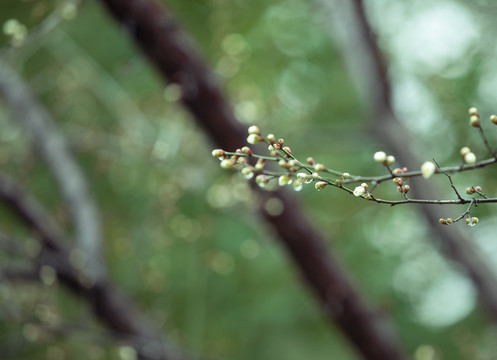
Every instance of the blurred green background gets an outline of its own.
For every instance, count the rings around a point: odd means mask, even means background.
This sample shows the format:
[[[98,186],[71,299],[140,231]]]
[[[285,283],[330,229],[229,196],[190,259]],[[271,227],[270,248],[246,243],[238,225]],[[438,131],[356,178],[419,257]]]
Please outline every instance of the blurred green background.
[[[241,176],[220,169],[210,153],[214,146],[179,103],[176,86],[165,86],[122,29],[112,20],[97,1],[84,1],[79,7],[68,1],[3,0],[0,4],[0,56],[16,68],[59,124],[86,175],[102,213],[106,260],[113,279],[174,344],[193,358],[242,360],[353,359],[357,357],[336,329],[328,323],[271,232],[255,215],[255,204],[249,186]],[[281,136],[301,160],[310,156],[336,170],[365,175],[383,175],[383,169],[372,161],[373,152],[387,149],[367,131],[367,111],[343,53],[347,42],[338,14],[342,1],[264,0],[173,0],[165,2],[194,40],[219,78],[241,122]],[[317,193],[311,185],[297,194],[305,211],[330,239],[329,246],[338,255],[367,298],[392,318],[407,353],[414,360],[465,359],[492,360],[497,352],[496,329],[479,306],[473,285],[454,265],[441,257],[428,238],[432,235],[414,206],[390,208],[364,202],[331,188]],[[480,159],[487,155],[477,133],[467,126],[467,108],[477,105],[484,119],[497,110],[496,22],[497,6],[493,1],[420,1],[370,0],[364,3],[388,63],[394,107],[410,134],[397,134],[421,156],[446,166],[457,164],[459,147],[470,146]],[[134,354],[111,339],[105,328],[90,316],[86,305],[56,283],[14,283],[0,279],[0,350],[9,359],[132,359]],[[70,230],[70,218],[46,164],[39,157],[30,139],[3,105],[0,109],[0,167],[36,195],[62,225]],[[494,206],[481,206],[472,214],[481,218],[477,227],[469,228],[461,224],[446,231],[463,231],[497,269]],[[1,266],[27,264],[36,241],[2,208],[1,230],[17,239],[27,256],[0,252]],[[497,186],[494,168],[453,177],[457,186],[481,185],[491,195]],[[14,18],[25,27],[27,35],[40,32],[34,41],[23,41],[22,26],[13,36],[5,25]],[[458,217],[464,209],[440,207],[440,217]],[[453,197],[444,178],[433,180],[443,186],[440,198]],[[497,132],[483,119],[489,137],[497,145]],[[392,198],[399,196],[391,189],[381,189]],[[416,170],[421,164],[401,164]]]

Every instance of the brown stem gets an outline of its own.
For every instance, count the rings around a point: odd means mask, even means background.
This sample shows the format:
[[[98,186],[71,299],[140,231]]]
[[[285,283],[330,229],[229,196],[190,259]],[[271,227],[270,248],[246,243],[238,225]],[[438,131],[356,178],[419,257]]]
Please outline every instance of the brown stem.
[[[153,0],[101,0],[120,24],[128,28],[130,35],[162,75],[164,80],[176,83],[181,87],[183,95],[182,100],[185,106],[194,116],[198,123],[202,125],[218,147],[229,150],[242,147],[245,142],[246,134],[239,126],[230,107],[221,92],[216,80],[208,69],[189,39],[166,10]],[[385,319],[373,312],[354,288],[337,261],[328,252],[323,238],[306,219],[300,210],[300,206],[282,192],[277,192],[270,195],[262,195],[277,197],[283,206],[283,213],[277,216],[270,216],[261,208],[262,215],[274,228],[305,280],[313,290],[321,304],[362,356],[368,359],[403,359],[396,337],[389,330]]]

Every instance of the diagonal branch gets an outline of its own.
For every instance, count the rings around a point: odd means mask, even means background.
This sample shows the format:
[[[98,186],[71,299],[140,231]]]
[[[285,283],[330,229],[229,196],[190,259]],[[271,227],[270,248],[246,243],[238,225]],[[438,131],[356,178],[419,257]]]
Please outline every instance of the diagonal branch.
[[[397,360],[403,358],[396,338],[385,319],[374,312],[354,287],[337,260],[327,250],[323,236],[317,231],[300,211],[301,207],[284,192],[260,193],[265,201],[274,198],[282,204],[283,212],[275,216],[267,213],[262,205],[260,211],[264,219],[273,227],[298,268],[302,276],[311,288],[330,319],[334,321],[360,354],[367,359]],[[179,27],[171,15],[154,0],[102,0],[103,3],[120,24],[128,29],[131,36],[163,77],[163,80],[176,83],[182,88],[182,102],[204,128],[218,146],[224,149],[235,149],[243,146],[246,136],[235,119],[233,112],[221,92],[218,84],[193,45],[191,41]]]
[[[79,297],[87,302],[96,317],[121,340],[131,345],[136,351],[140,359],[155,360],[183,359],[176,352],[165,347],[163,341],[154,327],[150,325],[132,302],[119,292],[117,288],[107,280],[99,279],[94,283],[84,270],[70,263],[70,249],[65,246],[67,242],[64,235],[51,218],[40,205],[11,179],[0,173],[0,201],[4,202],[23,224],[34,231],[42,241],[42,251],[36,264],[38,272],[43,264],[52,267],[55,271],[60,282]]]
[[[12,111],[14,121],[19,122],[26,130],[30,132],[38,149],[48,165],[71,211],[76,231],[76,238],[78,245],[86,254],[89,275],[97,279],[105,277],[105,268],[102,254],[100,216],[96,205],[90,194],[86,180],[80,168],[70,152],[63,136],[58,130],[54,121],[46,110],[34,97],[29,89],[10,66],[0,58],[0,93]]]
[[[405,144],[410,142],[406,137],[409,133],[395,116],[390,101],[390,85],[385,64],[374,33],[366,17],[363,0],[356,0],[352,2],[341,1],[342,9],[353,19],[352,24],[355,30],[355,37],[348,39],[344,52],[361,52],[362,58],[349,53],[349,57],[353,56],[357,59],[363,60],[361,71],[369,73],[364,78],[362,88],[365,89],[366,98],[365,102],[370,105],[371,125],[373,131],[396,155],[399,161],[404,164],[421,163]],[[433,220],[438,218],[434,208],[426,205],[421,205],[418,209],[425,219],[432,235],[430,239],[440,246],[445,255],[461,265],[461,266],[472,280],[479,293],[482,302],[493,319],[497,322],[497,282],[487,263],[474,246],[458,231],[449,231]],[[432,188],[426,186],[419,178],[412,177],[412,187],[420,198],[431,199],[436,198],[436,194]],[[399,138],[398,134],[405,135]],[[488,161],[494,162],[494,158]]]

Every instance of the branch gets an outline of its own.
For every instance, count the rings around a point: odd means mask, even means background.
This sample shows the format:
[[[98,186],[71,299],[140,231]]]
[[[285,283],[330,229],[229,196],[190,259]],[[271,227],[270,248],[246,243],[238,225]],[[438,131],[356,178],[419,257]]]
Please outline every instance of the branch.
[[[101,0],[120,24],[128,29],[130,35],[161,74],[164,80],[176,83],[182,88],[182,102],[204,128],[218,146],[229,149],[241,147],[245,140],[245,134],[238,124],[230,107],[221,92],[217,82],[192,44],[191,40],[185,35],[171,15],[154,0]],[[373,312],[353,286],[336,259],[328,254],[323,236],[309,223],[294,199],[281,191],[269,194],[260,193],[264,200],[275,197],[283,206],[283,212],[276,216],[269,215],[261,205],[260,213],[273,228],[290,254],[305,280],[314,292],[329,318],[337,324],[363,357],[370,359],[398,360],[403,357],[399,348],[398,341],[385,320]]]
[[[351,39],[344,48],[345,52],[359,48],[367,63],[363,63],[363,69],[371,75],[365,78],[370,82],[363,82],[362,87],[366,89],[369,96],[366,102],[372,107],[368,113],[372,114],[371,120],[374,122],[371,127],[376,135],[399,156],[402,163],[420,163],[405,144],[410,142],[404,135],[401,140],[396,134],[410,134],[407,130],[403,127],[394,114],[390,101],[390,86],[385,65],[373,31],[368,23],[362,0],[355,0],[352,4],[352,15],[355,19],[355,26],[358,30],[356,39]],[[480,299],[495,322],[497,321],[497,282],[487,263],[474,247],[461,233],[454,231],[448,232],[432,220],[438,217],[433,207],[423,205],[419,209],[431,231],[435,236],[430,237],[437,245],[441,245],[441,249],[447,256],[461,265],[473,281],[480,295]],[[418,195],[424,198],[434,198],[433,190],[425,186],[415,178],[413,178],[413,188],[417,189]],[[477,165],[482,166],[495,160],[491,159]]]
[[[182,358],[175,352],[164,346],[164,342],[157,334],[157,330],[151,326],[135,306],[107,280],[98,279],[94,282],[94,278],[88,276],[84,269],[77,268],[70,263],[70,249],[65,246],[66,240],[64,235],[43,208],[29,195],[20,188],[12,179],[0,174],[0,198],[20,220],[25,225],[33,230],[40,237],[42,244],[42,251],[36,263],[38,272],[43,265],[48,265],[54,269],[60,282],[77,296],[87,302],[95,316],[99,320],[119,338],[134,347],[140,359],[161,360],[178,359]],[[18,275],[29,276],[26,272]]]
[[[102,251],[100,217],[97,207],[90,193],[84,175],[70,152],[63,136],[58,130],[54,121],[46,110],[33,96],[30,90],[7,63],[0,58],[0,92],[13,112],[13,120],[19,122],[26,130],[30,132],[41,154],[47,163],[71,211],[76,231],[76,239],[79,246],[85,253],[88,260],[88,268],[89,274],[97,279],[105,277],[105,269]]]

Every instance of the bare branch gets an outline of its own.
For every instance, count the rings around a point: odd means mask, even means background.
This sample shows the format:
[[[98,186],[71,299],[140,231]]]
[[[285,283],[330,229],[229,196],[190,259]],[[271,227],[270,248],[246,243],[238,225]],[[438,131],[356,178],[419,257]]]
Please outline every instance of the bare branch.
[[[370,26],[366,17],[362,0],[356,0],[352,2],[341,1],[341,5],[354,27],[354,38],[350,38],[343,50],[350,57],[355,57],[357,65],[369,75],[362,77],[362,87],[367,95],[366,103],[371,106],[368,112],[371,116],[371,129],[396,155],[402,163],[421,163],[405,144],[409,142],[406,137],[409,132],[403,127],[394,114],[390,101],[390,86],[385,65],[373,31]],[[426,205],[421,205],[419,210],[430,228],[431,238],[449,258],[462,265],[478,290],[482,301],[493,319],[497,322],[497,281],[485,260],[460,232],[454,231],[449,232],[433,220],[438,218],[434,208]],[[417,177],[412,177],[412,186],[420,197],[428,199],[435,198],[433,190],[419,181]],[[474,165],[461,167],[461,170],[482,167],[497,160],[489,159]],[[354,52],[359,50],[361,57]],[[397,134],[405,135],[400,139]],[[443,169],[448,173],[452,171]],[[360,65],[357,61],[363,61]]]
[[[227,149],[235,149],[242,146],[245,140],[245,133],[238,124],[231,109],[221,92],[217,82],[192,44],[191,40],[180,29],[171,15],[154,0],[102,0],[104,4],[120,24],[129,29],[129,33],[163,76],[164,81],[175,82],[182,88],[182,102],[205,129],[218,146]],[[313,290],[329,317],[337,324],[363,357],[370,359],[397,360],[403,358],[396,338],[385,319],[374,313],[355,289],[335,258],[328,254],[323,237],[308,221],[294,200],[282,192],[270,193],[261,193],[265,200],[269,197],[277,199],[284,206],[282,214],[275,216],[268,214],[262,205],[260,210],[262,215],[273,228],[290,254],[303,277]]]
[[[88,269],[96,279],[105,277],[105,269],[102,252],[100,216],[96,205],[91,195],[83,173],[70,152],[63,136],[58,130],[54,121],[44,107],[36,101],[30,90],[7,63],[0,58],[0,93],[5,99],[12,111],[14,121],[18,122],[30,132],[41,154],[49,166],[60,189],[71,211],[76,231],[76,239],[79,247],[85,252],[88,259]]]
[[[53,268],[60,282],[79,297],[87,302],[95,316],[119,338],[134,347],[140,359],[160,360],[183,359],[177,352],[164,346],[164,340],[158,335],[158,331],[150,325],[136,307],[107,280],[88,277],[84,269],[70,263],[70,249],[65,246],[67,242],[64,235],[44,209],[29,195],[20,188],[12,179],[0,174],[0,198],[28,228],[30,228],[41,238],[43,247],[41,253],[36,262],[36,271],[40,270],[41,266],[49,266]],[[32,277],[29,272],[18,272],[17,276]],[[7,274],[15,277],[15,273]]]

